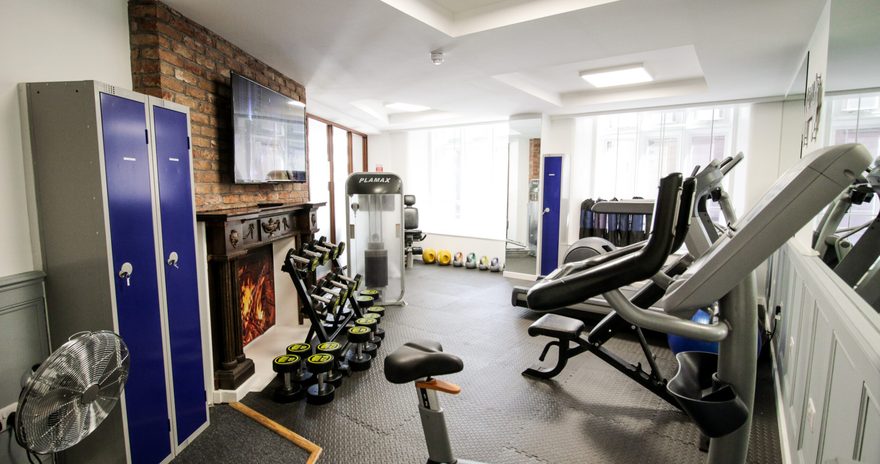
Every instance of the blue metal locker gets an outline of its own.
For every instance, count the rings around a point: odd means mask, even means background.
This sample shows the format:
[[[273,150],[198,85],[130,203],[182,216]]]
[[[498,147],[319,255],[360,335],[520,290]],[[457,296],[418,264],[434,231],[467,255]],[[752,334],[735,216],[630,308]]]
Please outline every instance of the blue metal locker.
[[[547,275],[558,266],[560,219],[561,187],[562,161],[561,156],[546,156],[544,160],[543,189],[542,233],[541,248],[541,264],[540,269],[541,275]]]
[[[188,120],[186,113],[152,105],[162,245],[162,259],[164,263],[165,289],[169,330],[177,443],[181,444],[207,422],[206,397],[202,353],[194,228],[194,218],[189,147]]]
[[[114,95],[100,93],[100,99],[106,179],[106,186],[113,266],[116,274],[115,285],[116,309],[120,334],[129,346],[131,359],[131,371],[125,391],[129,445],[133,463],[159,463],[172,453],[169,438],[169,412],[167,407],[166,384],[156,260],[146,109],[144,103]]]

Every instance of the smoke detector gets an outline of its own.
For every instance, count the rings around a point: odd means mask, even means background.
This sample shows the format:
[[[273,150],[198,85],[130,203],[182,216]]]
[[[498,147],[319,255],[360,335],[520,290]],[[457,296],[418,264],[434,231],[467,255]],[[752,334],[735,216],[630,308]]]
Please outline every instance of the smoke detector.
[[[444,53],[440,50],[436,50],[431,52],[431,60],[434,65],[441,65],[444,61]]]

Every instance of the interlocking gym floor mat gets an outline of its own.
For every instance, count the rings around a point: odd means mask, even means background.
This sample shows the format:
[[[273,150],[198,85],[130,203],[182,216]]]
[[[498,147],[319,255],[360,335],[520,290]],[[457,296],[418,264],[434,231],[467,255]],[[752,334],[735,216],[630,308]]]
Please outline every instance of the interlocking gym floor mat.
[[[587,352],[571,361],[565,371],[552,381],[539,381],[521,376],[521,371],[535,362],[546,340],[528,337],[526,329],[539,316],[509,305],[512,284],[497,274],[464,269],[419,266],[407,272],[407,307],[388,307],[382,324],[388,334],[371,369],[346,377],[333,402],[325,406],[306,405],[305,401],[283,405],[271,401],[272,384],[264,392],[248,394],[243,403],[324,447],[319,463],[419,463],[428,459],[419,419],[414,385],[392,385],[385,380],[382,369],[383,356],[410,339],[424,338],[440,340],[446,350],[463,358],[465,371],[444,378],[463,387],[460,396],[441,395],[454,451],[458,457],[492,463],[703,463],[706,455],[698,450],[699,433],[686,416]],[[762,365],[748,462],[766,464],[781,463],[769,362]],[[634,361],[642,358],[636,341],[615,339],[606,345]],[[665,337],[649,338],[657,346],[658,362],[667,376],[674,372],[674,358],[663,345]],[[275,457],[287,456],[289,451],[278,451]],[[211,423],[223,427],[220,416]],[[226,462],[261,462],[255,459]]]

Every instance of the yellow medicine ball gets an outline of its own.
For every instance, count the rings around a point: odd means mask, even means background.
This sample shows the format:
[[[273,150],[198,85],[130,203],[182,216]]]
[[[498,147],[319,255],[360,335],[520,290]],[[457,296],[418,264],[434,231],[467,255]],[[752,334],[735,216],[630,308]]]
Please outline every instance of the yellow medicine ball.
[[[426,264],[432,264],[436,261],[437,255],[434,249],[430,248],[423,249],[422,256],[423,262]]]

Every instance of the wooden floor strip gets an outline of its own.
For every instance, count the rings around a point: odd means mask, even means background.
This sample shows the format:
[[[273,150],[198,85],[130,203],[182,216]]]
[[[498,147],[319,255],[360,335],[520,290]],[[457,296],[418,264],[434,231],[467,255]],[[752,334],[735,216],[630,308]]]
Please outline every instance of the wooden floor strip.
[[[321,447],[307,439],[295,433],[287,428],[245,405],[239,402],[233,402],[228,404],[234,409],[251,418],[265,427],[290,441],[294,444],[310,453],[307,464],[315,464],[323,451]]]

